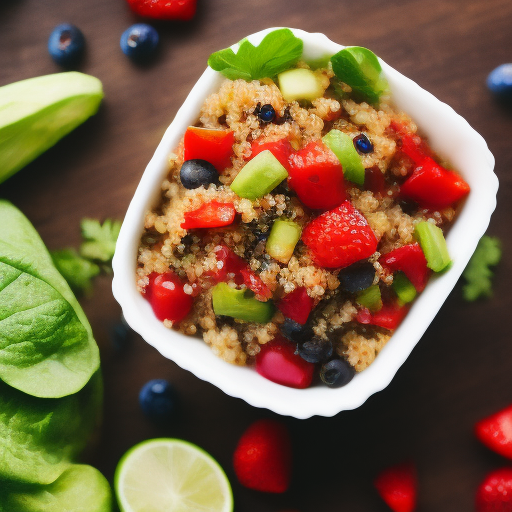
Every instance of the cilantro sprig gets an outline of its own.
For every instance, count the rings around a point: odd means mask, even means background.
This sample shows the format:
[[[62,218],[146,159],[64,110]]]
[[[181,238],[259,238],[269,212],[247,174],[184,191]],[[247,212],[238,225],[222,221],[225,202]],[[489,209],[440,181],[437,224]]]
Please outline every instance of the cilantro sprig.
[[[80,255],[88,259],[104,262],[110,261],[114,255],[116,243],[121,226],[121,222],[108,219],[102,224],[97,219],[86,219],[81,220],[81,228],[84,241],[80,247]]]
[[[463,276],[466,282],[462,289],[464,299],[468,301],[473,301],[481,297],[490,297],[492,294],[492,283],[493,271],[489,268],[498,264],[501,258],[502,253],[500,240],[496,237],[482,236],[472,257],[463,273]]]
[[[75,249],[69,248],[56,251],[52,251],[51,255],[54,263],[61,274],[66,280],[72,289],[76,292],[89,292],[92,287],[92,279],[100,273],[100,266],[93,262],[86,259],[79,255]]]
[[[213,69],[220,72],[230,80],[243,79],[247,81],[273,77],[282,72],[293,67],[301,57],[303,48],[303,43],[301,39],[294,36],[290,29],[285,28],[273,31],[266,35],[259,45],[255,46],[246,39],[241,41],[236,55],[231,48],[224,49],[211,54],[208,60],[208,65]]]

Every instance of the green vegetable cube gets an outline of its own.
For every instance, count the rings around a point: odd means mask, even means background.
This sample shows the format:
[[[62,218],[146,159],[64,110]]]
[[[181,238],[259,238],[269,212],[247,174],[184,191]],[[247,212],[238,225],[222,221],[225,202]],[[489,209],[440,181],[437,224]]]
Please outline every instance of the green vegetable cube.
[[[368,288],[359,292],[356,297],[356,302],[362,306],[367,308],[373,312],[379,311],[383,306],[380,289],[378,285],[373,285]]]
[[[417,296],[417,292],[413,284],[409,280],[403,272],[397,272],[394,276],[392,285],[393,289],[397,295],[401,303],[405,304],[411,302]]]
[[[359,185],[364,185],[365,171],[361,158],[354,146],[352,138],[348,135],[334,128],[322,138],[322,141],[334,152],[341,164],[343,169],[344,177],[348,180]]]
[[[266,244],[266,252],[275,259],[282,263],[287,264],[293,254],[295,246],[300,238],[302,229],[300,225],[288,219],[277,219],[272,226],[271,231]]]
[[[246,198],[253,200],[262,197],[271,191],[285,179],[288,177],[288,173],[281,163],[277,159],[269,150],[265,150],[257,155],[244,166],[235,178],[230,187],[239,197]]]
[[[296,68],[298,69],[292,69],[279,74],[278,77],[279,87],[283,96],[286,101],[305,100],[312,100],[323,96],[324,91],[314,72],[308,69]]]
[[[268,323],[272,318],[275,311],[275,307],[272,301],[262,302],[256,299],[251,291],[244,289],[237,289],[231,288],[228,284],[221,282],[213,287],[212,292],[212,296],[213,308],[216,315],[222,315],[231,317],[249,322],[264,323]]]
[[[427,221],[422,221],[415,226],[415,235],[425,255],[427,262],[427,266],[435,272],[440,272],[446,269],[451,264],[451,260],[448,251],[445,239],[442,231],[439,227],[432,223]]]

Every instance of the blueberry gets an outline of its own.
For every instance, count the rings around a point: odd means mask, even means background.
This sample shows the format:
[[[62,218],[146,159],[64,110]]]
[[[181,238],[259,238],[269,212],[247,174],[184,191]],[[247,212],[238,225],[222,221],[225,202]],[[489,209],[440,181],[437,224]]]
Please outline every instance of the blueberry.
[[[140,406],[144,414],[149,418],[156,421],[161,421],[170,419],[175,414],[177,403],[176,396],[174,390],[168,381],[161,379],[155,379],[146,383],[142,388],[139,394],[139,400]]]
[[[356,263],[347,267],[339,272],[338,277],[342,289],[350,293],[356,293],[365,289],[372,285],[375,275],[375,269],[371,263],[367,261],[360,263]]]
[[[83,54],[85,46],[85,39],[82,32],[75,26],[71,24],[64,23],[57,26],[50,35],[48,42],[48,50],[53,60],[58,64],[62,66],[67,67],[77,64],[80,60]]]
[[[334,388],[343,386],[349,383],[354,376],[355,372],[354,368],[349,365],[344,359],[334,359],[322,365],[320,372],[320,379],[328,386]]]
[[[305,342],[298,346],[298,353],[302,358],[308,362],[312,363],[316,363],[321,362],[331,357],[333,352],[333,347],[331,341],[318,338],[314,338],[310,340]]]
[[[359,134],[361,135],[356,136],[353,141],[354,144],[356,149],[361,153],[366,154],[373,152],[373,145],[369,138],[364,134]]]
[[[123,53],[135,61],[142,61],[152,56],[157,48],[159,40],[159,35],[155,28],[147,24],[139,23],[131,26],[122,33],[120,43],[121,49]]]
[[[258,116],[261,121],[267,123],[271,122],[275,119],[275,115],[276,116],[274,107],[270,104],[266,104],[262,106],[261,106],[259,110]]]
[[[512,63],[506,63],[508,64],[503,64],[494,69],[487,77],[487,85],[491,92],[500,98],[504,99],[508,98],[512,99]]]
[[[314,333],[312,328],[308,325],[302,325],[295,321],[291,319],[285,319],[285,322],[281,325],[280,329],[283,336],[289,340],[295,343],[302,343],[306,341],[310,340],[314,337]]]
[[[216,169],[212,164],[205,160],[197,159],[188,160],[183,163],[180,172],[180,178],[183,186],[188,189],[195,189],[202,186],[206,188],[211,184],[218,183],[218,173]]]

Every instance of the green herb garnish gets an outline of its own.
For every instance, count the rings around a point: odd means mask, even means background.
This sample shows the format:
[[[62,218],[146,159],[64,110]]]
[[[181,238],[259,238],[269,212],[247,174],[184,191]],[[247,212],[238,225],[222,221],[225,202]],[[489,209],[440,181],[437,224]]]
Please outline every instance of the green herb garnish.
[[[100,273],[100,268],[97,264],[86,259],[79,255],[75,249],[70,248],[57,251],[52,251],[51,254],[53,261],[57,269],[66,280],[72,289],[76,292],[89,292],[92,286],[92,279]]]
[[[102,224],[97,220],[93,219],[83,219],[81,223],[82,236],[85,240],[80,247],[80,255],[85,258],[92,260],[96,260],[106,262],[110,261],[114,255],[116,243],[121,226],[121,222],[108,219]]]
[[[303,48],[302,40],[294,36],[290,29],[284,28],[273,31],[266,35],[259,45],[255,46],[246,39],[240,42],[236,55],[230,47],[214,53],[208,58],[208,65],[213,69],[220,72],[230,80],[243,79],[247,81],[273,77],[282,72],[293,67],[301,57]]]
[[[474,253],[463,273],[466,283],[463,287],[462,291],[464,299],[468,301],[473,301],[481,297],[488,297],[492,296],[492,281],[493,271],[489,268],[498,264],[501,258],[502,253],[500,240],[495,237],[484,236],[480,240]]]

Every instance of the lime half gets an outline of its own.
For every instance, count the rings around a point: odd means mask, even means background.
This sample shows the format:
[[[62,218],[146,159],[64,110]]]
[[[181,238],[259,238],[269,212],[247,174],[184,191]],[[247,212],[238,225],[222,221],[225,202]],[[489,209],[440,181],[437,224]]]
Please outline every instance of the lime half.
[[[195,445],[178,439],[161,438],[146,441],[134,446],[122,457],[117,467],[115,477],[115,489],[120,507],[123,512],[233,512],[233,500],[231,486],[221,466],[207,453]]]

